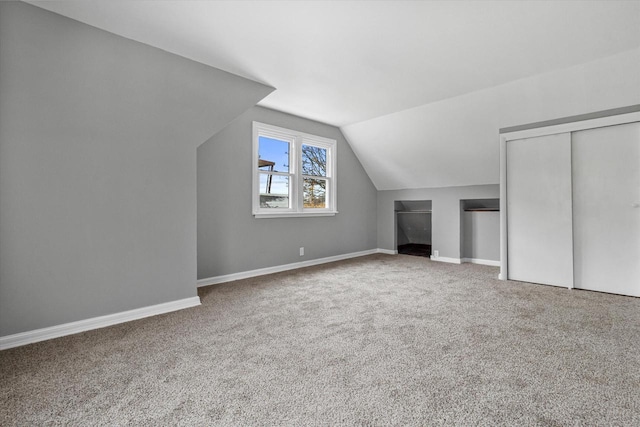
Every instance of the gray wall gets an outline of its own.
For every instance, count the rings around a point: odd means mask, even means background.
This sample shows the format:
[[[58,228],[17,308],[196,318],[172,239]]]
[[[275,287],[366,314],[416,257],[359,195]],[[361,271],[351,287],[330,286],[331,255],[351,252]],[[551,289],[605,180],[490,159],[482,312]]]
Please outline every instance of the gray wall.
[[[499,185],[480,185],[472,186],[395,190],[379,191],[377,201],[377,225],[378,247],[383,249],[396,250],[395,237],[394,202],[398,200],[432,200],[432,250],[438,250],[441,257],[461,259],[461,228],[460,201],[464,199],[483,199],[499,197]]]
[[[409,243],[430,245],[432,232],[431,225],[431,214],[414,212],[410,213],[404,212],[397,212],[397,245]]]
[[[198,148],[198,278],[206,278],[376,248],[376,190],[338,128],[260,107],[254,107]],[[251,212],[251,180],[252,120],[335,139],[338,145],[337,174],[338,183],[337,196],[338,213],[335,217],[254,219]],[[305,247],[305,256],[299,257],[299,247]]]
[[[431,211],[432,207],[431,201],[426,201],[395,201],[394,203],[396,214],[396,221],[397,225],[396,232],[396,244],[398,246],[410,243],[431,245],[431,237],[432,233],[431,222],[431,212],[415,212],[418,211]]]
[[[196,147],[273,89],[94,28],[25,3],[0,1],[0,335],[6,335],[185,298],[196,296]]]
[[[500,212],[494,211],[483,212],[479,211],[462,212],[462,244],[463,248],[462,253],[462,258],[471,258],[483,260],[500,261]]]
[[[396,234],[397,232],[396,238],[397,244],[398,246],[407,244],[411,243],[409,238],[406,235],[400,225],[398,225],[397,227]]]

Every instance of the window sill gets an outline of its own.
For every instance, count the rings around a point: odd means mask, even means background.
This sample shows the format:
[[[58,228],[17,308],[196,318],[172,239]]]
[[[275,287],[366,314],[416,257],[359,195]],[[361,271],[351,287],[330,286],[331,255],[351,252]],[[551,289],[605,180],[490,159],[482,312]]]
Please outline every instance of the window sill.
[[[335,216],[339,211],[325,211],[323,212],[303,212],[281,213],[257,213],[252,215],[257,219],[274,218],[280,218],[303,217],[324,217]]]

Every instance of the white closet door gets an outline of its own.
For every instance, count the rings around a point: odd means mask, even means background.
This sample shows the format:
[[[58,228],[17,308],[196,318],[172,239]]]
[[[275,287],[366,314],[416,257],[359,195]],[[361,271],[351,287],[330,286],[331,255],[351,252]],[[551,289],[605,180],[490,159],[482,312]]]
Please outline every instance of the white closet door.
[[[568,287],[573,287],[572,207],[571,198],[571,134],[566,133],[539,137],[508,141],[506,146],[507,152],[507,223],[508,279]]]
[[[574,253],[575,287],[585,289],[636,296],[640,296],[640,122],[575,132],[572,139],[573,164],[574,226]]]

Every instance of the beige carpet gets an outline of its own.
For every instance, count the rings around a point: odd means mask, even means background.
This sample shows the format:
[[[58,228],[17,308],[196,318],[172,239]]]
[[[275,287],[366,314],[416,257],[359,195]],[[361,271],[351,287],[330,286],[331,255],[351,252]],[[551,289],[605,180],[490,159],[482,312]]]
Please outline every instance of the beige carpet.
[[[358,259],[203,288],[200,307],[0,352],[0,426],[48,425],[496,425],[640,425],[640,299],[497,280],[497,267],[436,263],[420,257],[375,255]]]

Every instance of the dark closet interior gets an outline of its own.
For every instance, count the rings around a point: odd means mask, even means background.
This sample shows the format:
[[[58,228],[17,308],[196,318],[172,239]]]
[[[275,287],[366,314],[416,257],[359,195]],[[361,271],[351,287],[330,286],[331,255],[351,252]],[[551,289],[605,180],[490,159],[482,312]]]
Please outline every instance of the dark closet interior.
[[[420,201],[395,201],[396,228],[396,234],[397,250],[399,254],[427,257],[431,257],[432,245],[432,223],[431,219],[432,207],[432,201],[428,200]]]

